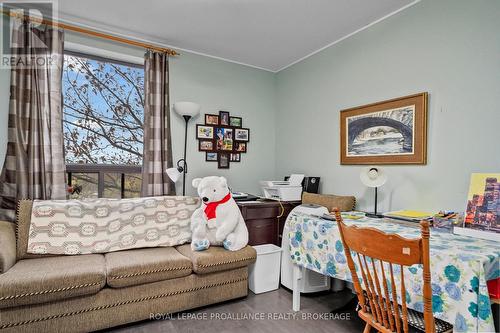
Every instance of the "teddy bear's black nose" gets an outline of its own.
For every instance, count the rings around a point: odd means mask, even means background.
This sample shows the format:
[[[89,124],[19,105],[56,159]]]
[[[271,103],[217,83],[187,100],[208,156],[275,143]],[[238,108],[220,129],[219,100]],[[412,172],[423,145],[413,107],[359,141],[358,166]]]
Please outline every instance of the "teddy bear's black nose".
[[[203,202],[207,202],[209,199],[206,197],[204,197],[202,198]]]

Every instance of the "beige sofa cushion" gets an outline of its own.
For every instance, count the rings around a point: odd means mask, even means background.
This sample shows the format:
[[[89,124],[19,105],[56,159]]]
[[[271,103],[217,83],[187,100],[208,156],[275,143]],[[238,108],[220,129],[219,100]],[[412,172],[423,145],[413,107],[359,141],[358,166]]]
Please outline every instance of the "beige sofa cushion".
[[[5,273],[0,275],[0,308],[32,304],[36,304],[65,299],[77,296],[95,294],[105,286],[106,278],[105,261],[103,255],[96,254],[95,255],[65,256],[20,260]]]
[[[109,253],[105,254],[107,275],[107,284],[111,287],[118,288],[142,284],[186,276],[192,274],[192,265],[191,260],[182,255],[172,247],[164,248],[153,248],[129,250]]]
[[[304,192],[302,198],[302,204],[315,204],[323,206],[327,208],[331,213],[335,207],[342,211],[350,211],[354,210],[356,202],[356,198],[353,196],[340,196],[334,195],[316,194]]]
[[[227,250],[222,247],[213,246],[204,251],[192,251],[190,244],[177,246],[177,250],[183,255],[191,259],[193,266],[193,271],[198,274],[202,274],[233,269],[246,266],[256,261],[256,252],[254,248],[250,246],[248,246],[238,251],[231,251]]]
[[[5,272],[11,268],[16,262],[16,246],[15,229],[15,225],[16,224],[4,221],[0,221],[0,274]]]

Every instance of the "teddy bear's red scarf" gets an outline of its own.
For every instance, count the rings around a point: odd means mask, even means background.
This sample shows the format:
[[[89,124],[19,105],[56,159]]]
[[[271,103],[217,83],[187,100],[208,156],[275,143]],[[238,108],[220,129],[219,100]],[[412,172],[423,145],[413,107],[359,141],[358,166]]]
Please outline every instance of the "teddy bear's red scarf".
[[[208,221],[209,220],[212,219],[216,217],[216,209],[219,204],[221,204],[225,203],[231,199],[231,193],[228,193],[222,200],[215,202],[205,203],[206,206],[204,210],[206,216]]]

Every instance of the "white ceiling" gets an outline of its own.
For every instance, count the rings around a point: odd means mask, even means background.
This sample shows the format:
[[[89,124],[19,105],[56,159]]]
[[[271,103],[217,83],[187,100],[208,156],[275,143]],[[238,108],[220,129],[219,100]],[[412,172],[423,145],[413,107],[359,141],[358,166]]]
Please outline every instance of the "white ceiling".
[[[409,6],[418,1],[410,0],[151,0],[135,1],[113,0],[60,0],[59,4],[60,18],[64,20],[119,34],[165,45],[182,50],[198,53],[276,72],[359,30]]]

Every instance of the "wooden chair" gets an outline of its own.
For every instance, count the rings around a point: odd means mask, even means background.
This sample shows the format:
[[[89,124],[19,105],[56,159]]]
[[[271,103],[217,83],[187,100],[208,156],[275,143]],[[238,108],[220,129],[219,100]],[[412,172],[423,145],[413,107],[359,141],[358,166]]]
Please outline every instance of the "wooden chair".
[[[432,312],[432,298],[429,247],[429,224],[426,220],[421,222],[421,238],[415,239],[407,239],[395,234],[387,234],[374,228],[363,228],[345,225],[339,212],[336,208],[334,212],[341,236],[348,265],[351,272],[353,284],[358,298],[360,309],[357,314],[367,323],[363,332],[368,333],[373,328],[380,332],[386,333],[391,332],[408,332],[408,322],[412,326],[430,333],[451,331],[452,326],[446,322],[436,319],[436,324]],[[404,266],[410,266],[416,264],[423,264],[423,289],[424,309],[423,318],[421,313],[407,308],[406,303],[406,291],[404,281]],[[400,291],[401,305],[397,304],[397,293],[393,269],[394,265],[399,265],[401,285]],[[358,268],[362,278],[362,284],[359,279],[356,270],[353,255],[357,260]],[[388,285],[388,279],[390,283],[390,291]]]

